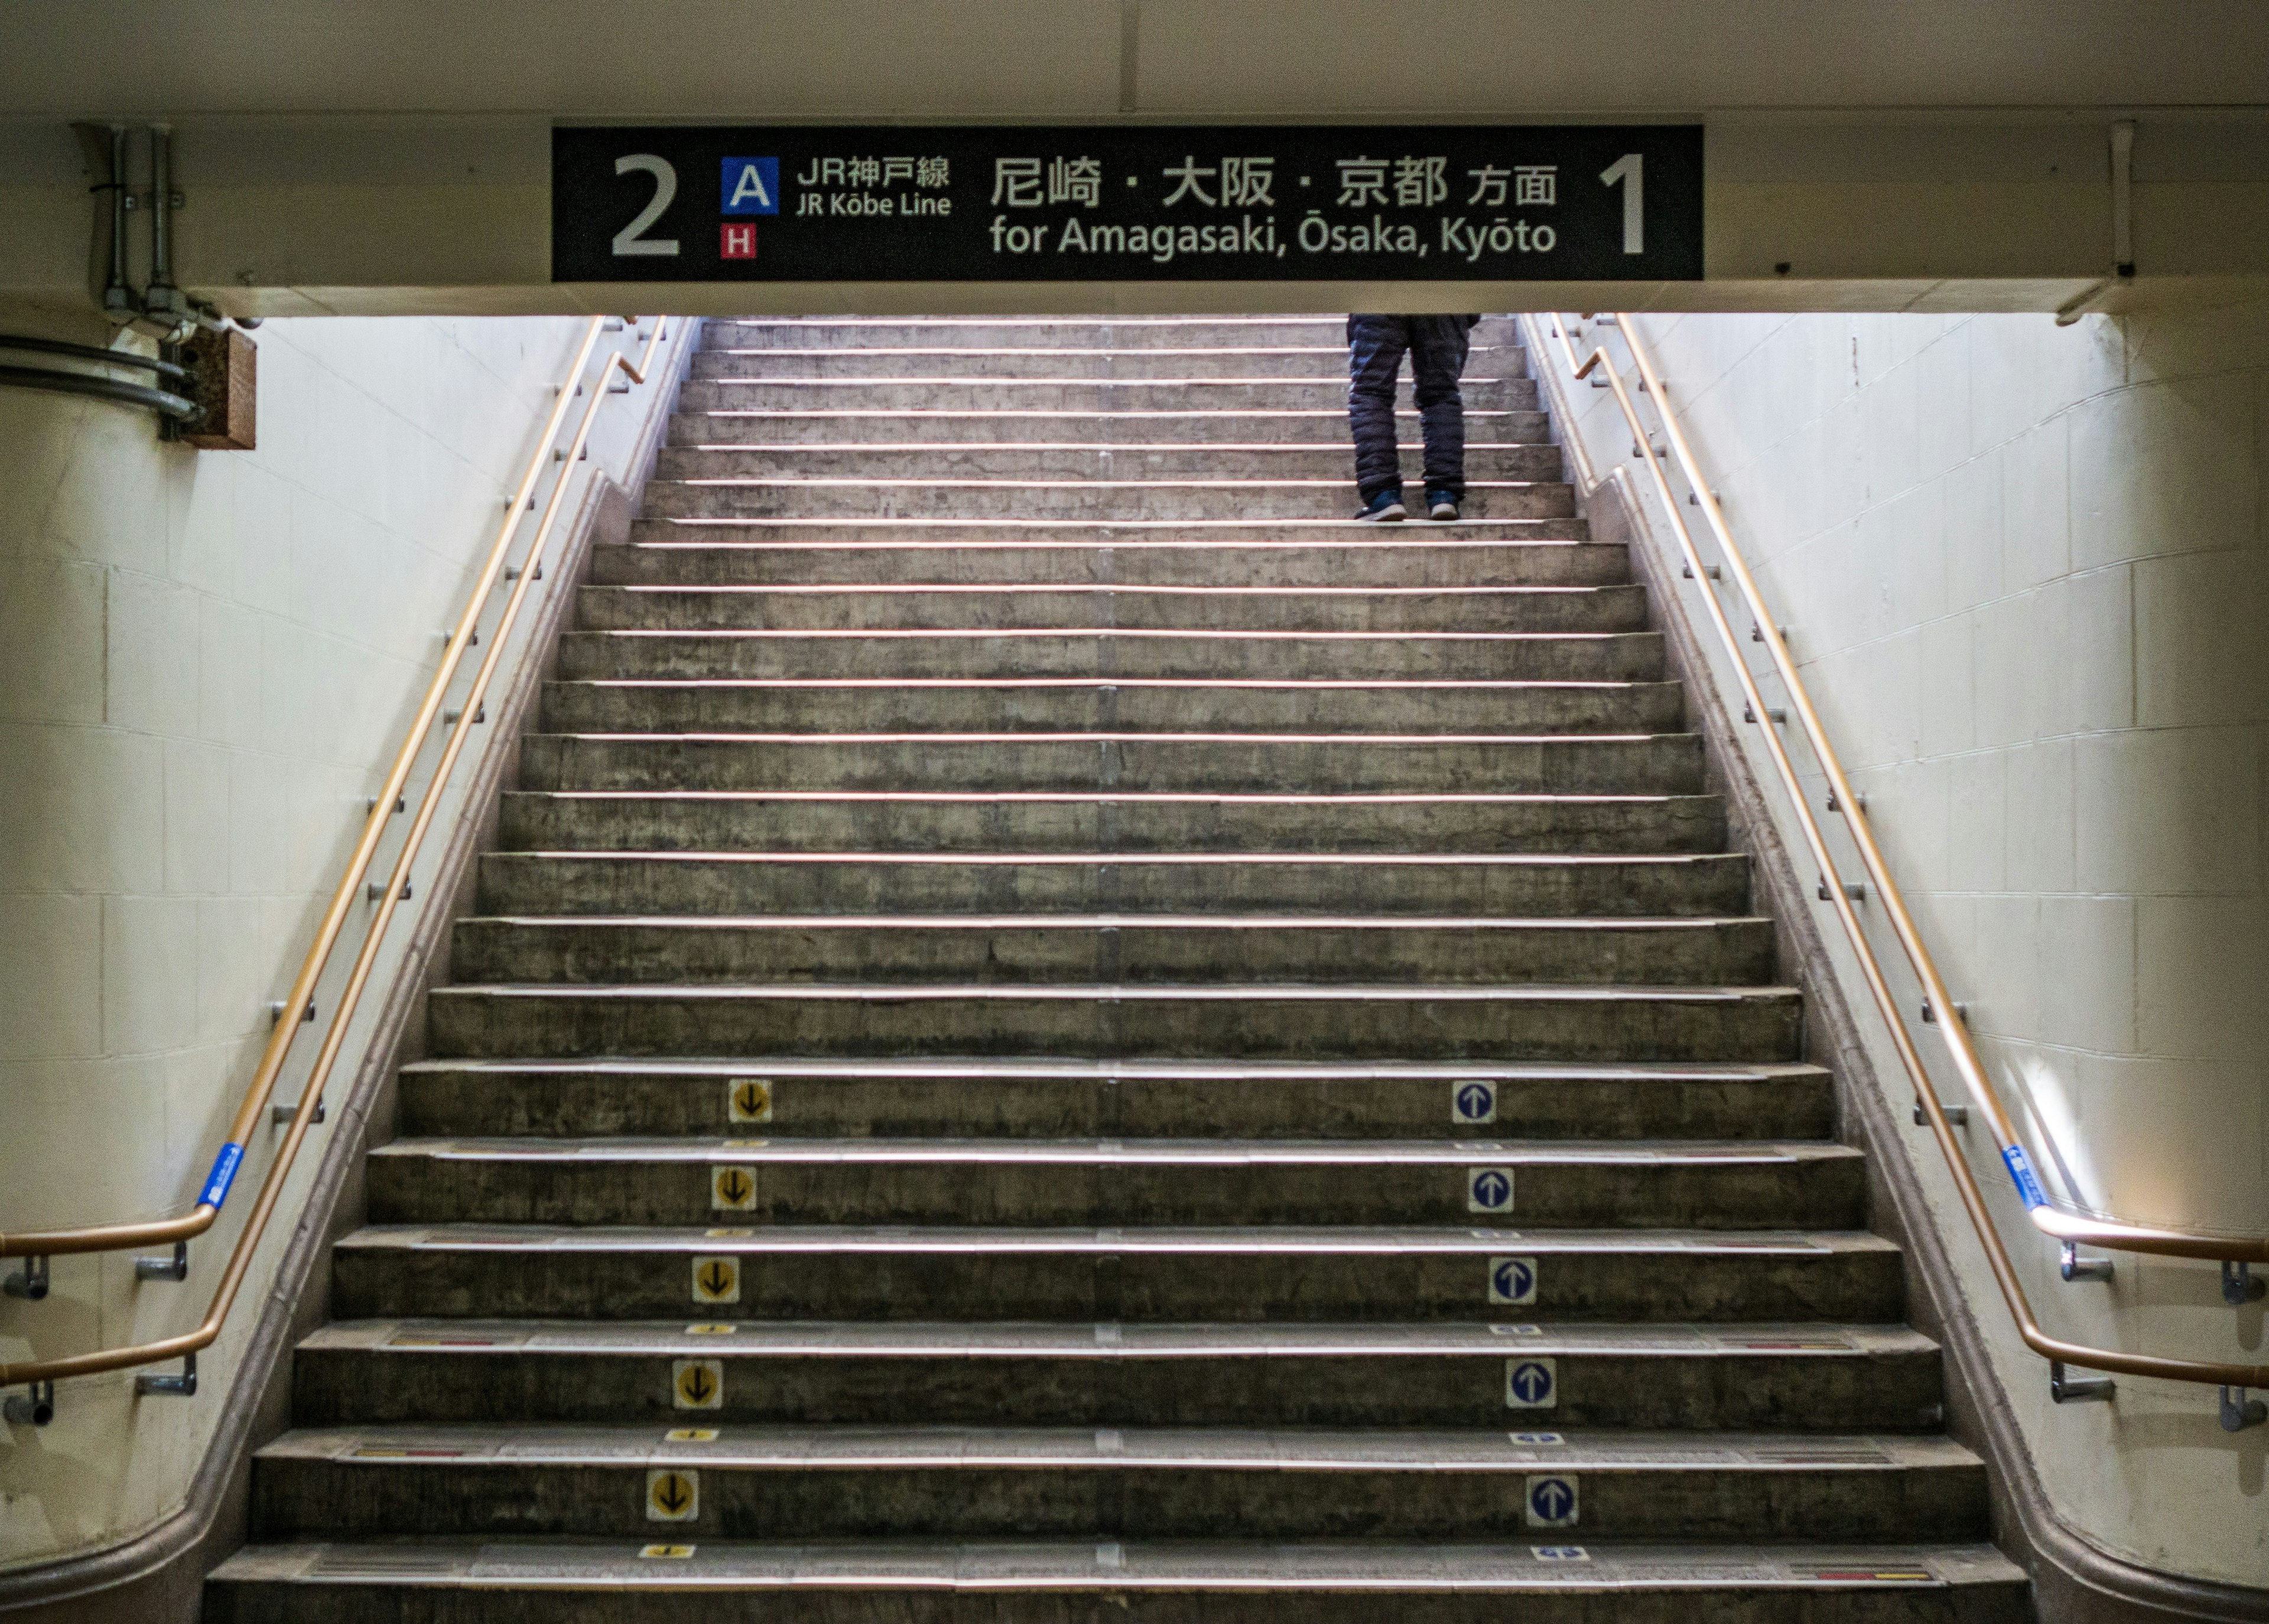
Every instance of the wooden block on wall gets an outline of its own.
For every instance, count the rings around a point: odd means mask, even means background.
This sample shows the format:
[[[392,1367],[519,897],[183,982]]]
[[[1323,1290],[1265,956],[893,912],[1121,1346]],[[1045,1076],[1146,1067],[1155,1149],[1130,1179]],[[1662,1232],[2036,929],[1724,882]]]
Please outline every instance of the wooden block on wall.
[[[196,373],[194,397],[205,410],[202,422],[181,433],[182,442],[203,450],[252,450],[256,448],[256,347],[246,332],[232,328],[218,333],[201,329],[182,349]]]

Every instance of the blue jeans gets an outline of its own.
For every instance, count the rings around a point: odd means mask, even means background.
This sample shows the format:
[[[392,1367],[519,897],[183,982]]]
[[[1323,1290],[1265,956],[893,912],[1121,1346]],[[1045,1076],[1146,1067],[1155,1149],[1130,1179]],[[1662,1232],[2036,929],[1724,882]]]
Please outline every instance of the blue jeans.
[[[1362,498],[1366,503],[1381,491],[1401,492],[1402,485],[1394,412],[1395,384],[1405,351],[1410,356],[1423,439],[1425,489],[1462,496],[1464,490],[1464,422],[1460,379],[1469,351],[1470,331],[1479,316],[1355,314],[1347,319],[1350,357],[1349,412],[1356,448],[1356,474]]]

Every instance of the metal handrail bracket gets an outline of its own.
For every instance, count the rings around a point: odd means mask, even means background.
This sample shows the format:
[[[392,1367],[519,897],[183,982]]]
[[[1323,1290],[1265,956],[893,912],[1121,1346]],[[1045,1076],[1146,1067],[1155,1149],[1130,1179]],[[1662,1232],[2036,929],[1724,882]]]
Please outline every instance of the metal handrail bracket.
[[[1915,1095],[1918,1121],[1931,1129],[2021,1340],[2051,1363],[2058,1399],[2110,1397],[2110,1384],[2081,1384],[2063,1377],[2064,1365],[2223,1388],[2219,1413],[2226,1428],[2260,1424],[2262,1406],[2245,1400],[2244,1389],[2269,1387],[2269,1365],[2191,1360],[2095,1347],[2055,1338],[2042,1329],[1954,1129],[1968,1110],[1943,1103],[1855,907],[1863,897],[1877,900],[1922,991],[1917,1015],[1940,1033],[1950,1062],[1991,1128],[2013,1185],[2034,1228],[2067,1249],[2084,1246],[2223,1262],[2225,1280],[2251,1263],[2269,1261],[2269,1236],[2228,1236],[2093,1219],[2053,1205],[1906,904],[1790,653],[1669,400],[1654,360],[1628,314],[1595,318],[1621,336],[1670,453],[1639,455],[1744,701],[1744,711],[1789,800],[1805,849],[1821,876],[1817,897],[1834,910]],[[1601,343],[1579,358],[1567,316],[1525,317],[1535,351],[1548,332],[1571,377],[1611,388],[1636,447],[1655,447],[1635,397]],[[1863,883],[1845,883],[1781,731],[1792,717],[1827,783],[1823,808],[1838,817],[1867,877]],[[1768,705],[1714,582],[1729,581],[1785,695],[1786,706]],[[1695,507],[1705,520],[1723,565],[1705,560],[1682,509]],[[1689,491],[1686,505],[1675,500],[1665,464],[1674,460]],[[1571,443],[1589,484],[1590,461],[1570,424]],[[2103,1279],[2105,1273],[2081,1265],[2067,1278]]]
[[[181,1377],[139,1377],[140,1392],[188,1394],[196,1391],[194,1357],[219,1336],[310,1127],[322,1117],[322,1096],[400,904],[410,896],[410,872],[473,729],[451,727],[433,771],[414,802],[406,792],[418,757],[447,710],[477,719],[565,506],[569,489],[617,370],[635,384],[646,382],[669,323],[657,317],[636,364],[622,351],[609,351],[587,394],[584,377],[607,319],[595,315],[588,322],[531,456],[415,716],[366,818],[365,826],[287,996],[276,1007],[270,1036],[191,1211],[168,1219],[0,1234],[0,1256],[27,1259],[16,1296],[44,1296],[50,1256],[183,1244],[211,1229],[226,1201],[301,1028],[314,1021],[314,995],[353,912],[366,900],[368,878],[394,814],[416,808],[341,994],[332,1005],[310,1073],[202,1321],[186,1332],[131,1346],[0,1366],[0,1388],[23,1386],[50,1394],[53,1382],[177,1359],[186,1361]],[[511,586],[469,689],[452,702],[449,692],[470,651],[480,645],[480,622],[500,580]],[[544,470],[556,463],[561,469],[518,568],[506,565]],[[553,456],[562,426],[577,398],[588,400],[562,458]],[[41,1414],[52,1414],[52,1399],[41,1400]]]

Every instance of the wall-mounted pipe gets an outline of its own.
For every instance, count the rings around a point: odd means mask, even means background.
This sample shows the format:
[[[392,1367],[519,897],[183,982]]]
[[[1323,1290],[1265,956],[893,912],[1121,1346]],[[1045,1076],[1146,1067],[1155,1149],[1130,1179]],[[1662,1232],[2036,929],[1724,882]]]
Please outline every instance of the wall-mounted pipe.
[[[2132,236],[2132,151],[2137,126],[2133,121],[2117,121],[2110,127],[2114,275],[2122,279],[2131,279],[2137,274]]]
[[[108,178],[98,189],[107,189],[110,196],[110,233],[107,258],[107,277],[101,301],[106,314],[120,324],[129,321],[139,314],[139,304],[127,281],[125,269],[127,217],[130,203],[128,184],[127,126],[114,123],[108,129]]]
[[[142,302],[144,313],[154,320],[175,324],[174,340],[186,336],[182,330],[193,319],[181,290],[174,284],[172,267],[172,233],[171,215],[174,199],[172,183],[169,125],[152,125],[148,130],[151,180],[151,270]]]

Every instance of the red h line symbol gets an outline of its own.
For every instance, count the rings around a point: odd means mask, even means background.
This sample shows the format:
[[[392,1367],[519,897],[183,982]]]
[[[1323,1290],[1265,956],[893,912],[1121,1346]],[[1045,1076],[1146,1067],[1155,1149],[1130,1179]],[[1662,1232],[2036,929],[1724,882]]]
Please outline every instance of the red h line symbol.
[[[757,229],[754,223],[727,221],[721,224],[721,256],[727,260],[756,258],[757,255]]]

